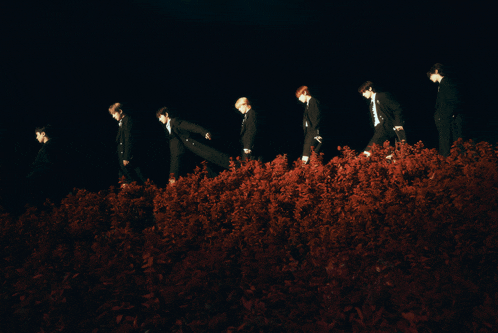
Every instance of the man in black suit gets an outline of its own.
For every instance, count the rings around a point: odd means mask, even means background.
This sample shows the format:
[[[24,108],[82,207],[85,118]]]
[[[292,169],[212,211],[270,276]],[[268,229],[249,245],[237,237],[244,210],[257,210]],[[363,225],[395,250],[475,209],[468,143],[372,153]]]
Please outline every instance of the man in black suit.
[[[169,173],[172,178],[170,178],[170,183],[174,183],[179,176],[185,174],[182,163],[187,150],[204,159],[210,162],[227,169],[229,168],[230,158],[227,154],[222,153],[215,149],[198,141],[193,137],[191,137],[191,133],[199,134],[206,139],[211,140],[211,135],[207,130],[200,126],[177,118],[167,107],[163,107],[156,112],[157,119],[164,125],[165,133],[169,141],[170,155],[170,166]]]
[[[137,182],[138,184],[143,185],[146,180],[141,169],[141,165],[143,161],[140,160],[140,143],[138,130],[136,126],[134,126],[133,118],[131,117],[129,108],[122,103],[115,103],[109,107],[109,112],[112,116],[119,124],[119,129],[116,137],[118,160],[119,168],[118,170],[119,178],[125,177],[125,183]]]
[[[452,143],[458,139],[463,137],[462,132],[462,123],[461,104],[458,95],[457,87],[454,81],[447,77],[444,66],[437,62],[430,70],[427,75],[432,82],[439,84],[434,116],[435,122],[439,135],[439,153],[445,157],[449,155]]]
[[[33,165],[32,171],[26,177],[28,192],[28,202],[35,204],[41,204],[47,198],[54,201],[59,199],[69,192],[67,178],[67,152],[60,141],[55,138],[53,128],[49,125],[42,127],[35,128],[36,140],[43,145],[39,150]]]
[[[399,103],[388,93],[384,92],[377,92],[372,82],[371,81],[367,81],[361,85],[358,90],[365,98],[371,100],[370,107],[370,112],[372,119],[373,126],[375,130],[374,134],[364,151],[365,155],[370,156],[370,151],[373,144],[382,145],[385,141],[393,138],[397,138],[399,142],[406,142],[406,135],[403,127],[404,123],[402,110]]]
[[[256,159],[261,160],[255,153],[254,147],[255,148],[257,129],[257,113],[253,110],[249,101],[246,97],[242,97],[237,100],[235,104],[235,108],[239,110],[240,113],[244,115],[244,119],[243,119],[240,133],[241,137],[242,150],[241,157],[242,160]]]
[[[311,147],[314,147],[314,152],[319,153],[322,149],[323,143],[323,139],[320,133],[320,129],[322,117],[320,107],[320,103],[311,95],[307,86],[302,86],[297,89],[295,94],[299,101],[305,104],[305,109],[303,117],[304,142],[302,156],[302,162],[307,163],[311,154]]]

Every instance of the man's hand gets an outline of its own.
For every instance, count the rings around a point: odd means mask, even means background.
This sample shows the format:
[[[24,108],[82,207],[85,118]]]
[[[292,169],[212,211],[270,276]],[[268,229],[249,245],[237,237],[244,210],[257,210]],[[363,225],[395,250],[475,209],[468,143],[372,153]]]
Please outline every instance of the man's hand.
[[[303,164],[306,164],[308,162],[309,158],[309,156],[302,156],[302,160]]]
[[[243,149],[245,154],[250,154],[251,152],[251,150],[249,149]]]
[[[397,130],[400,131],[398,130],[403,130],[403,126],[396,126],[394,127],[396,131]]]
[[[129,162],[128,160],[123,160],[123,165],[126,166],[130,163]]]
[[[205,138],[209,140],[213,139],[211,138],[211,134],[210,133],[206,133]]]

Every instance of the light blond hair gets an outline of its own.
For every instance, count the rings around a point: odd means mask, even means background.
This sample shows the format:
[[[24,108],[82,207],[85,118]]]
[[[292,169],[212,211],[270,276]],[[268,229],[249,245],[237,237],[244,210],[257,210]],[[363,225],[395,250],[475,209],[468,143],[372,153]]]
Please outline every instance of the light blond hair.
[[[235,108],[237,108],[238,109],[241,105],[246,104],[247,106],[251,106],[249,101],[246,97],[242,97],[238,99],[235,104]]]

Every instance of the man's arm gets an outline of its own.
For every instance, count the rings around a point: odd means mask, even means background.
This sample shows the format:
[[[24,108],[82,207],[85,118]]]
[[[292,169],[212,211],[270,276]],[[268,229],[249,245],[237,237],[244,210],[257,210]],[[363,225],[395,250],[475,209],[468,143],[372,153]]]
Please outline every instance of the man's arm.
[[[134,139],[132,134],[133,126],[133,121],[131,117],[130,116],[126,116],[123,120],[122,127],[123,125],[123,165],[126,166],[132,158],[133,157]]]
[[[257,118],[254,110],[250,110],[248,114],[248,116],[244,124],[245,128],[245,131],[242,138],[242,142],[243,148],[246,153],[250,153],[253,148],[257,131]]]
[[[393,126],[397,129],[403,129],[404,121],[403,115],[403,111],[400,104],[396,101],[392,95],[388,93],[387,93],[383,95],[385,100],[380,103],[384,103],[386,108],[387,112],[391,113],[391,115],[393,122]]]
[[[311,153],[311,147],[315,139],[315,137],[319,136],[319,132],[321,120],[321,112],[316,99],[312,98],[309,102],[308,115],[309,121],[304,142],[303,151],[303,157],[309,157]]]
[[[203,127],[189,122],[184,120],[178,120],[180,121],[175,121],[177,128],[181,130],[199,134],[206,138],[206,139],[211,140],[211,136],[209,132],[204,128]]]
[[[444,77],[440,84],[440,88],[438,93],[437,108],[436,112],[438,113],[440,117],[450,118],[454,114],[457,109],[460,102],[458,95],[458,92],[456,84],[450,80]]]

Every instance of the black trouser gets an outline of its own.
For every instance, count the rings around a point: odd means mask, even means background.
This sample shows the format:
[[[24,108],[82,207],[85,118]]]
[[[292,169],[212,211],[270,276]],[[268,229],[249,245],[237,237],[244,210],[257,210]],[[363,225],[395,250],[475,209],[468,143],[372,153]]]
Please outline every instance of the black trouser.
[[[375,129],[374,135],[370,141],[364,151],[370,151],[374,143],[378,145],[383,146],[384,142],[392,140],[394,138],[396,138],[396,142],[406,142],[406,134],[405,130],[388,129],[383,126],[380,123]]]
[[[462,138],[462,125],[463,121],[462,116],[458,114],[459,115],[455,115],[448,119],[435,118],[436,126],[438,131],[439,137],[439,152],[442,156],[446,156],[450,155],[451,147],[453,143],[460,138]]]
[[[252,150],[250,153],[245,153],[244,150],[242,150],[241,155],[241,159],[242,161],[255,160],[262,162],[262,156],[254,155]]]
[[[119,176],[120,180],[123,176],[125,177],[125,181],[126,183],[137,182],[137,184],[142,185],[146,182],[147,178],[144,176],[142,171],[139,165],[136,164],[132,161],[131,160],[127,166],[123,166],[123,161],[122,159],[118,157],[119,170],[118,171]]]

